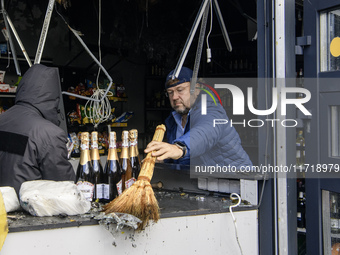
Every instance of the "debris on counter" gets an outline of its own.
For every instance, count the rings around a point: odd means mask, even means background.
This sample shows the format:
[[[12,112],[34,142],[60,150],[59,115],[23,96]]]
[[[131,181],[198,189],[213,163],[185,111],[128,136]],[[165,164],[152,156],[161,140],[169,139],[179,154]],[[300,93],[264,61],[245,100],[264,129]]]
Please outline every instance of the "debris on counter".
[[[106,214],[102,212],[93,219],[99,220],[99,224],[111,233],[114,239],[113,240],[112,244],[113,246],[117,246],[117,244],[115,240],[116,235],[120,233],[122,234],[126,233],[125,232],[121,230],[125,227],[135,230],[137,229],[139,224],[143,222],[138,218],[130,214],[124,213],[110,213]],[[130,239],[134,248],[136,247],[134,236],[133,234],[129,237]]]

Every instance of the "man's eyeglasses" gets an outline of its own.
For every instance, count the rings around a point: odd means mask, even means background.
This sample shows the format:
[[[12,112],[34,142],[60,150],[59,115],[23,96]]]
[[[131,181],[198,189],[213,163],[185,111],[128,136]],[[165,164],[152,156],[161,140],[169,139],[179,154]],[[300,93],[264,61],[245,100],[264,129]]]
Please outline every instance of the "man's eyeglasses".
[[[175,90],[179,95],[183,95],[187,89],[187,85],[186,87],[179,87],[175,89],[171,90],[170,89],[166,90],[165,91],[165,95],[168,97],[173,97]]]
[[[183,87],[179,87],[175,89],[171,90],[170,89],[166,90],[165,89],[165,93],[166,97],[171,97],[173,96],[175,91],[180,95],[183,95],[187,89],[189,87],[190,87],[190,85],[188,86]],[[198,88],[200,87],[195,87]]]

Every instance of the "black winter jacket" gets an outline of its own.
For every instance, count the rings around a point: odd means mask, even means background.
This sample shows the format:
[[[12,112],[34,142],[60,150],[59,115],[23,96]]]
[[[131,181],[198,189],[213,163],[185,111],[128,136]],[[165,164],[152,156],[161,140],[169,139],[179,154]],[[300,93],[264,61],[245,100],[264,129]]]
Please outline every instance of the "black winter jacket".
[[[9,186],[14,187],[18,195],[22,183],[26,181],[39,179],[60,181],[63,180],[75,180],[75,173],[71,165],[67,159],[67,137],[64,131],[58,127],[58,108],[60,93],[59,74],[57,68],[51,68],[38,64],[31,67],[24,75],[18,86],[16,94],[15,105],[4,113],[0,115],[0,186]]]

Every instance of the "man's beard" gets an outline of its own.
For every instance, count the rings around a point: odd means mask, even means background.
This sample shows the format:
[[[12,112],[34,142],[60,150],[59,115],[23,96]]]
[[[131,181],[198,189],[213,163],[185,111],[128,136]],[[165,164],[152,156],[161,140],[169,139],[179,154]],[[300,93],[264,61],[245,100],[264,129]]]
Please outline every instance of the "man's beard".
[[[190,108],[185,107],[184,109],[175,109],[175,111],[181,115],[187,115],[190,109]]]

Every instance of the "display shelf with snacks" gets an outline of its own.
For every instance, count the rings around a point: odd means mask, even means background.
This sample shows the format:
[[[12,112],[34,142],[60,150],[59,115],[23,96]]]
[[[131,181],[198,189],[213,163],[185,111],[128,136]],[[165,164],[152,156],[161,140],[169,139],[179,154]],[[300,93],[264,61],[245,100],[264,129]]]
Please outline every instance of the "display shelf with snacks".
[[[91,104],[91,101],[73,96],[67,95],[63,96],[65,114],[67,122],[67,128],[70,140],[76,140],[82,132],[88,132],[97,131],[99,138],[99,151],[100,155],[106,155],[108,151],[108,143],[107,141],[108,135],[111,130],[116,131],[118,136],[119,136],[123,129],[128,127],[128,120],[133,117],[134,113],[130,111],[126,111],[126,102],[128,102],[128,98],[126,94],[124,85],[120,82],[113,82],[107,97],[108,103],[101,111],[111,111],[107,120],[104,121],[97,125],[98,121],[93,123],[91,116],[94,112],[95,105]],[[96,81],[96,77],[88,74],[82,70],[63,70],[62,75],[62,90],[91,98],[98,88],[105,90],[110,81],[104,79],[99,79],[98,87],[93,81]],[[71,154],[71,157],[79,157],[79,149],[74,149]]]
[[[17,88],[17,86],[19,79],[15,83],[8,79],[5,80],[6,71],[2,70],[0,70],[0,115],[14,105],[15,101],[15,97]],[[13,82],[10,85],[9,82]],[[8,77],[8,72],[7,75]]]

